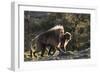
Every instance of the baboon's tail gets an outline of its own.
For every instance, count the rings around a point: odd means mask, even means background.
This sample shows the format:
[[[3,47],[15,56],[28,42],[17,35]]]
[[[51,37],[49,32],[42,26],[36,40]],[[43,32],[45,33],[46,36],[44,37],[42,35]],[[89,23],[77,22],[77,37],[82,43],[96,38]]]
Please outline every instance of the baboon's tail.
[[[30,52],[31,58],[33,53],[34,55],[33,51],[36,47],[36,44],[38,37],[37,35],[35,38],[31,40],[30,45],[31,50]]]
[[[35,49],[37,47],[33,45],[37,42],[36,41],[37,37],[35,37],[35,38],[31,40],[30,45],[30,56],[32,59],[33,53],[33,49]]]
[[[36,48],[35,44],[36,44],[38,37],[37,35],[35,38],[31,40],[31,50]]]

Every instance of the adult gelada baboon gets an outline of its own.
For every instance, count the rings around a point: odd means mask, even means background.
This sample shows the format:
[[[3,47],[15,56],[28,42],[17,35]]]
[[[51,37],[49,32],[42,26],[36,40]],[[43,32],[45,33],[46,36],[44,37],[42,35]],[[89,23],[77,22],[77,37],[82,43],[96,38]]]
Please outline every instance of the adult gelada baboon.
[[[49,47],[52,48],[56,49],[60,48],[61,40],[61,38],[64,34],[64,27],[61,25],[57,25],[53,27],[45,32],[42,33],[36,36],[32,41],[31,49],[34,48],[33,42],[34,44],[35,42],[36,49],[35,47],[35,52],[33,53],[35,57],[37,57],[35,54],[39,52],[41,52],[41,56],[43,57],[45,51],[47,46],[51,46]]]

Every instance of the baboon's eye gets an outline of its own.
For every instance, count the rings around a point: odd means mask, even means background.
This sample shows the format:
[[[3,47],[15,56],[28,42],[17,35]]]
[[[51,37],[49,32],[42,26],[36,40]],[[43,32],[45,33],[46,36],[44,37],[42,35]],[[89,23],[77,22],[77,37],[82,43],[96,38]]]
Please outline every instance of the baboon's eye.
[[[63,33],[62,31],[61,33]]]
[[[62,34],[64,34],[64,31],[61,31]]]

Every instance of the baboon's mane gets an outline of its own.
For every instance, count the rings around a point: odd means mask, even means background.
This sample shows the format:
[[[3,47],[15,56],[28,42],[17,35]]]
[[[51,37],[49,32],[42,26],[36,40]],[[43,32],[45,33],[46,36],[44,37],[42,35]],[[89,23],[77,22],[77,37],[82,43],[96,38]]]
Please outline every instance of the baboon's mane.
[[[61,25],[57,25],[55,26],[50,29],[49,30],[49,31],[54,30],[55,30],[59,29],[64,30],[64,27]]]

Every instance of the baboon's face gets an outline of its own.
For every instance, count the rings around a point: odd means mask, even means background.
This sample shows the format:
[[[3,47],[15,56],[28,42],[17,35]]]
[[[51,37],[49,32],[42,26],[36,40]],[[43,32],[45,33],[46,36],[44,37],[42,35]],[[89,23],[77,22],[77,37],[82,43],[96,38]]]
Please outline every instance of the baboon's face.
[[[64,30],[62,29],[58,29],[58,33],[61,38],[64,34]]]
[[[60,34],[63,34],[64,36],[64,30],[62,30],[64,29],[60,30]]]

